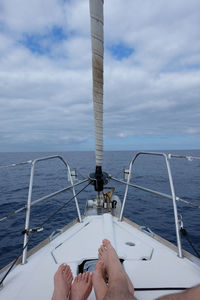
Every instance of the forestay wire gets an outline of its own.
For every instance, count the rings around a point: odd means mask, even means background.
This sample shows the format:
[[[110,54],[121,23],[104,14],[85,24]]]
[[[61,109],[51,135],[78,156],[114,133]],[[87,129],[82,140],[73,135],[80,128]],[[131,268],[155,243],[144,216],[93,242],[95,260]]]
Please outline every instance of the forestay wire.
[[[90,8],[91,30],[92,56],[93,83],[93,103],[94,111],[95,133],[95,144],[96,162],[96,166],[102,166],[103,156],[103,71],[104,49],[104,34],[103,29],[104,21],[103,12],[103,8],[104,0],[89,0]]]

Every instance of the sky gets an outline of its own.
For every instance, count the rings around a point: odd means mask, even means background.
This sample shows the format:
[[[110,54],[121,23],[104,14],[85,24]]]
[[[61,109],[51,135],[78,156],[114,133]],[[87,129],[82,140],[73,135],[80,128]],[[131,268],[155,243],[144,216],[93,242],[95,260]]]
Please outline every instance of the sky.
[[[200,149],[200,0],[104,0],[104,18],[105,52],[104,65],[104,150],[187,149]],[[92,96],[92,65],[90,31],[89,0],[0,0],[0,151],[6,152],[25,151],[74,151],[94,149],[94,128]]]

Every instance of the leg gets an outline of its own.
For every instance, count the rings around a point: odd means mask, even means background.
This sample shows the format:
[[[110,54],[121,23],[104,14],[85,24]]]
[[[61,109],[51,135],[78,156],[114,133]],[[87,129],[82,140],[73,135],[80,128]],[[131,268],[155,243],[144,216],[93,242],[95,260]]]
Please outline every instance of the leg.
[[[88,272],[87,272],[83,274],[80,274],[75,278],[71,288],[70,298],[68,299],[73,300],[86,300],[89,296],[91,292],[92,288],[92,277],[90,273]]]
[[[93,272],[92,281],[96,298],[96,300],[103,300],[107,292],[108,288],[108,287],[105,280],[106,280],[104,263],[103,261],[99,261],[96,265],[95,270],[94,274]]]
[[[52,298],[52,300],[67,300],[68,297],[70,292],[72,280],[73,280],[73,276],[71,270],[69,266],[65,264],[62,264],[58,269],[54,276],[54,290]]]
[[[200,285],[197,286],[189,289],[188,289],[183,292],[169,295],[161,297],[156,300],[199,300],[200,298]]]
[[[105,266],[106,271],[108,275],[109,280],[108,285],[108,289],[106,294],[104,298],[104,300],[109,299],[113,299],[117,300],[124,299],[136,299],[133,297],[134,289],[134,288],[128,276],[120,262],[116,252],[108,240],[104,239],[106,240],[103,240],[103,245],[100,247],[99,252],[99,259],[103,261]]]

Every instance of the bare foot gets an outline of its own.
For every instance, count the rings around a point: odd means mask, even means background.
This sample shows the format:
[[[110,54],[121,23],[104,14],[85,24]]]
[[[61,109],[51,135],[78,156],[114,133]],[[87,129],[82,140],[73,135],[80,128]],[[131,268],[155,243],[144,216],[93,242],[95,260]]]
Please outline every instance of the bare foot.
[[[120,262],[117,254],[115,250],[112,246],[110,242],[106,239],[104,239],[102,245],[99,249],[99,260],[101,260],[103,261],[109,278],[113,275],[114,276],[118,274],[119,272],[124,274],[124,271],[122,266]]]
[[[132,283],[128,275],[125,271],[114,248],[112,246],[109,240],[105,239],[104,238],[102,245],[99,250],[99,259],[103,260],[105,265],[106,270],[108,274],[108,277],[111,278],[116,279],[114,278],[122,277],[126,278],[126,280],[128,287],[129,292],[133,295],[134,293],[134,288]]]
[[[54,290],[52,298],[52,300],[65,300],[68,298],[70,291],[73,278],[73,276],[71,270],[69,266],[65,264],[61,264],[63,265],[60,265],[57,271],[54,276]]]
[[[91,292],[92,288],[92,275],[89,273],[91,272],[87,272],[83,274],[81,274],[81,273],[77,276],[75,278],[71,288],[70,298],[68,299],[73,300],[86,300],[89,296]]]
[[[106,280],[105,275],[106,275],[105,272],[104,263],[103,261],[99,261],[96,265],[95,270],[92,277],[92,282],[94,287],[95,297],[96,295],[96,300],[102,300],[105,296],[108,289],[108,288],[105,281]]]

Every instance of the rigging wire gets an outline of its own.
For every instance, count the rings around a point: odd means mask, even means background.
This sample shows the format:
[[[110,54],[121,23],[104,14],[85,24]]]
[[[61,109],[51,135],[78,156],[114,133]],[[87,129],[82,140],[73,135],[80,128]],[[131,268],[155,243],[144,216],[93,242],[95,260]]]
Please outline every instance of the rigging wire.
[[[31,205],[32,206],[44,200],[49,199],[49,198],[57,195],[72,188],[77,186],[83,183],[89,179],[86,179],[82,181],[74,184],[62,189],[52,193],[48,195],[38,199],[32,202]],[[26,205],[22,207],[14,211],[13,211],[7,215],[1,218],[0,217],[0,222],[1,222],[9,218],[10,217],[11,217],[20,212],[27,209],[27,205]]]
[[[6,168],[20,166],[21,165],[32,164],[32,162],[34,161],[30,160],[29,161],[17,163],[15,163],[7,165],[0,165],[0,170],[2,168]]]
[[[20,253],[14,261],[4,276],[0,282],[0,286],[1,286],[8,275],[12,269],[19,259],[23,252],[26,248],[31,240],[32,240],[33,234],[34,233],[38,231],[40,228],[41,230],[44,224],[45,224],[52,218],[57,214],[65,207],[79,194],[88,187],[91,183],[91,181],[89,181],[89,183],[78,192],[69,200],[63,205],[58,209],[44,221],[43,221],[37,229],[37,230],[27,231],[29,232],[29,238],[27,242]],[[26,233],[26,231],[24,231],[21,233]]]
[[[131,187],[133,187],[137,189],[143,190],[143,191],[152,193],[165,198],[172,199],[172,196],[167,194],[155,191],[144,187],[140,186],[125,182],[126,181],[120,180],[111,176],[108,178],[111,179],[114,181],[127,185]],[[200,206],[191,202],[178,197],[176,197],[176,201],[179,201],[194,207],[196,208],[200,208]]]
[[[158,192],[145,188],[135,185],[125,182],[121,180],[119,180],[111,176],[109,178],[113,180],[129,186],[132,187],[140,189],[144,191],[156,194],[160,196],[162,196],[166,198],[171,198],[169,199],[173,198],[169,195]],[[199,258],[200,258],[200,254],[196,249],[191,241],[185,228],[183,228],[183,224],[180,228],[180,231],[182,235],[186,239],[197,256]],[[178,197],[176,197],[176,200],[187,204],[192,206],[196,208],[200,208],[200,206],[190,202],[182,199]]]

